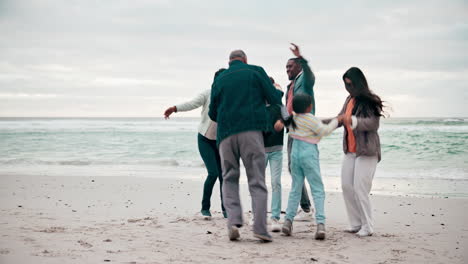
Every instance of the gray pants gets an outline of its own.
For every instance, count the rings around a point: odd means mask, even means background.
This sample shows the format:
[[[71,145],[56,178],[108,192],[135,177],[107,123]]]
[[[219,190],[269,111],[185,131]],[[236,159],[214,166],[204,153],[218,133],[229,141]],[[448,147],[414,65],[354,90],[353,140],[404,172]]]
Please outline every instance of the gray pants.
[[[309,212],[311,207],[311,203],[309,198],[308,195],[307,189],[305,183],[302,190],[300,205],[303,210],[304,211]],[[291,174],[291,156],[292,144],[294,139],[292,138],[288,135],[288,143],[287,147],[288,161],[288,169]]]
[[[267,205],[268,193],[265,181],[265,157],[263,136],[260,131],[247,131],[229,136],[222,141],[219,146],[223,178],[223,186],[222,188],[224,205],[228,216],[228,226],[234,225],[239,226],[243,226],[243,213],[240,200],[239,191],[240,163],[241,158],[245,167],[248,180],[249,191],[251,196],[254,221],[253,231],[257,234],[267,234]]]

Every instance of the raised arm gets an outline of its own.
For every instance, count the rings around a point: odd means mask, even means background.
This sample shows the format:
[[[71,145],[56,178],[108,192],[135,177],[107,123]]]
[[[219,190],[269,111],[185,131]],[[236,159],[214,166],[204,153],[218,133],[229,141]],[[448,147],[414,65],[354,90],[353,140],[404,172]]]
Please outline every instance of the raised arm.
[[[296,44],[292,43],[290,44],[294,47],[290,48],[290,49],[297,58],[298,58],[302,68],[304,81],[304,88],[307,89],[307,93],[312,94],[312,90],[315,83],[315,76],[312,71],[308,64],[307,60],[302,57],[299,47]]]
[[[315,83],[315,76],[312,71],[308,64],[307,60],[306,60],[302,57],[299,58],[299,63],[301,64],[302,68],[304,81],[304,85],[305,89],[311,90],[308,92],[312,92],[313,87]]]

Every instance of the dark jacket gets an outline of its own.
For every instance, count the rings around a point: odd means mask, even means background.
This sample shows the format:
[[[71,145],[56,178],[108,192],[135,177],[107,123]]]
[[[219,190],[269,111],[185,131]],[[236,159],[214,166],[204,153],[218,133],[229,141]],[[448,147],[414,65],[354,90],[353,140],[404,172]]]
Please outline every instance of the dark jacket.
[[[381,159],[381,148],[379,136],[377,131],[379,127],[380,116],[371,115],[368,117],[363,117],[362,113],[358,111],[353,114],[357,120],[357,125],[353,132],[355,137],[356,145],[356,155],[359,156],[378,156],[378,161],[382,160]],[[346,127],[344,130],[343,147],[344,154],[348,153],[347,135],[348,135]],[[338,115],[344,114],[346,110],[346,106],[352,97],[348,96],[341,111]]]
[[[293,95],[299,94],[300,93],[304,93],[309,95],[312,96],[312,108],[311,112],[314,116],[315,114],[315,101],[313,88],[315,83],[315,76],[312,71],[308,64],[307,59],[306,61],[303,57],[299,58],[299,63],[301,64],[302,68],[302,72],[296,76],[295,81]],[[288,98],[289,90],[291,85],[290,83],[287,87],[286,98],[286,102],[288,102]]]
[[[278,151],[282,150],[284,135],[284,129],[278,132],[276,131],[272,128],[270,131],[264,132],[264,141],[265,151],[267,152]],[[280,106],[276,105],[270,105],[266,107],[269,115],[271,128],[272,127],[273,127],[276,121],[281,119],[281,111]]]
[[[246,64],[238,60],[230,61],[229,68],[219,75],[214,81],[212,86],[210,107],[209,112],[209,117],[218,123],[217,132],[217,144],[219,145],[223,139],[234,134],[247,131],[269,131],[270,125],[266,107],[266,102],[272,105],[281,105],[281,92],[276,89],[265,72],[262,67]]]

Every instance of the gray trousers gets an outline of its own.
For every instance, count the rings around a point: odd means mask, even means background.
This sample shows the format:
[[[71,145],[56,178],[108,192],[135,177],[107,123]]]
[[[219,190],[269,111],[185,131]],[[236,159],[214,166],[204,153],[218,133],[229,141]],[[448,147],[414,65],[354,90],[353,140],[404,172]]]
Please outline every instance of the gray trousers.
[[[307,212],[310,211],[311,205],[311,204],[310,200],[308,196],[308,192],[305,183],[302,190],[302,192],[300,201],[300,205],[303,210]],[[291,156],[292,144],[294,139],[292,138],[288,135],[287,153],[288,155],[288,170],[291,174]]]
[[[228,226],[234,225],[239,226],[243,226],[243,213],[239,193],[240,163],[241,158],[245,167],[248,180],[248,186],[252,201],[252,209],[254,217],[254,222],[253,231],[257,234],[267,234],[267,205],[268,193],[265,181],[265,168],[266,168],[263,136],[260,131],[248,131],[229,136],[220,143],[219,148],[223,178],[223,201],[228,217]]]

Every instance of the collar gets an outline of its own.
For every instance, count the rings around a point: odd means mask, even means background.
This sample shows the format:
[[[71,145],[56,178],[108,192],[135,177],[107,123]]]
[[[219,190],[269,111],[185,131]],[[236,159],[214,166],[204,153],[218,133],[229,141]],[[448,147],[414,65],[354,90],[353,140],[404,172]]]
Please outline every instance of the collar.
[[[303,70],[301,70],[301,71],[296,77],[294,80],[296,81],[303,73]]]
[[[229,62],[229,66],[234,65],[245,64],[245,63],[239,60],[233,60]]]

